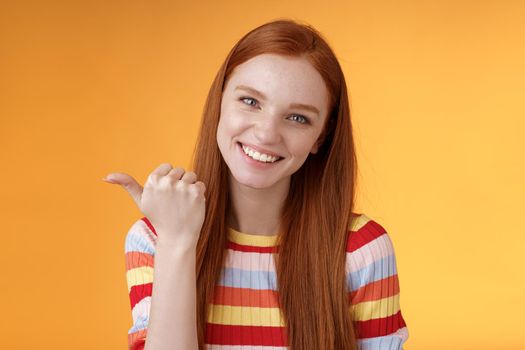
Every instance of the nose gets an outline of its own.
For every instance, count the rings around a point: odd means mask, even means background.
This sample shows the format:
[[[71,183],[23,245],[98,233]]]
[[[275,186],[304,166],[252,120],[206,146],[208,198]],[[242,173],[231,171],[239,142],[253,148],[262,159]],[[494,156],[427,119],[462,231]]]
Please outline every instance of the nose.
[[[254,128],[254,135],[260,144],[274,144],[279,143],[281,138],[279,128],[279,123],[278,118],[273,118],[267,115],[259,120],[256,124]]]

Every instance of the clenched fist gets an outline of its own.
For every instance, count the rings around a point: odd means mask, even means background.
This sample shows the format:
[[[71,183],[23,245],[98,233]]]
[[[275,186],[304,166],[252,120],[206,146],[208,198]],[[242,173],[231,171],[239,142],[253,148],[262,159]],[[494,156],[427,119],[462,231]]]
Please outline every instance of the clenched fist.
[[[178,245],[182,244],[187,246],[196,247],[205,216],[205,186],[203,182],[197,180],[197,175],[193,172],[187,172],[181,167],[173,168],[169,163],[163,163],[149,175],[143,188],[134,178],[125,173],[112,173],[107,175],[104,181],[122,186],[131,196],[140,210],[152,224],[158,235],[159,240]]]

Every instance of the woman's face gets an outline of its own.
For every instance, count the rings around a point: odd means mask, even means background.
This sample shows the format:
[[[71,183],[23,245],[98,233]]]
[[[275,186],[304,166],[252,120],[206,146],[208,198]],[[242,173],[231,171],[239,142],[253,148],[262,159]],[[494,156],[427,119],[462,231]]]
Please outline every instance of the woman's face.
[[[231,175],[240,183],[255,188],[267,188],[280,181],[286,180],[301,167],[310,153],[316,153],[319,145],[318,139],[323,129],[328,112],[329,94],[322,77],[305,58],[293,58],[272,54],[264,54],[252,58],[234,69],[223,91],[219,124],[217,131],[217,142],[222,155],[230,170]],[[254,159],[245,153],[243,146],[248,147],[247,151],[257,158],[257,152],[274,157],[267,159]],[[279,159],[272,162],[275,156]]]

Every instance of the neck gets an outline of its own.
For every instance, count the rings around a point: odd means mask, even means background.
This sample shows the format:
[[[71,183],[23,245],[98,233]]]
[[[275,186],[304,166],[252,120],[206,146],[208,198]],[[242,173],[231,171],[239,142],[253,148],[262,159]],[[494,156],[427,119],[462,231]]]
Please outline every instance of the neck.
[[[245,233],[257,235],[275,235],[279,233],[281,210],[287,196],[290,184],[290,177],[283,179],[279,182],[268,188],[258,189],[241,184],[235,180],[230,173],[229,179],[231,207],[232,209],[231,215],[228,219],[228,225],[235,230]]]

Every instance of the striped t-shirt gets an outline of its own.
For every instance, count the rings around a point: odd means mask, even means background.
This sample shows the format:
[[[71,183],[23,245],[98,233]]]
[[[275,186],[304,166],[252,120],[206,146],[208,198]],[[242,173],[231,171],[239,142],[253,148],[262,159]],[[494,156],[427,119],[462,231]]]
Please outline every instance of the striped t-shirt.
[[[272,252],[278,253],[277,236],[266,236],[243,233],[229,228],[225,264],[211,304],[206,326],[205,341],[208,350],[281,350],[288,349],[285,324],[281,317],[278,300],[277,280]],[[401,350],[408,337],[408,330],[400,311],[399,286],[394,248],[389,235],[382,226],[364,214],[353,214],[346,250],[346,280],[353,319],[358,337],[358,345],[361,350]],[[143,217],[131,226],[125,239],[126,274],[133,324],[128,333],[128,349],[133,350],[143,349],[146,341],[151,301],[156,237],[156,232],[147,218]]]

